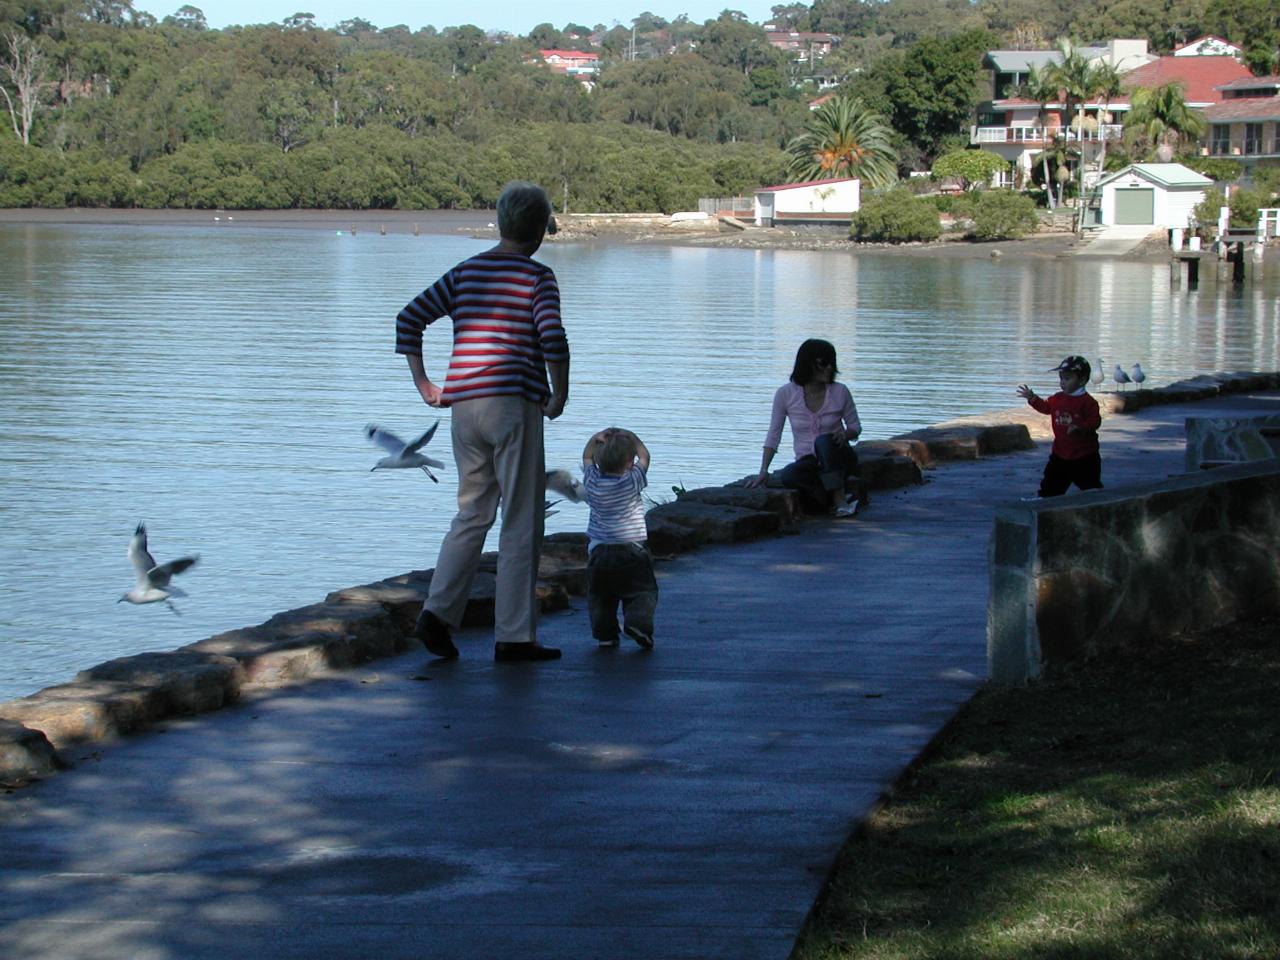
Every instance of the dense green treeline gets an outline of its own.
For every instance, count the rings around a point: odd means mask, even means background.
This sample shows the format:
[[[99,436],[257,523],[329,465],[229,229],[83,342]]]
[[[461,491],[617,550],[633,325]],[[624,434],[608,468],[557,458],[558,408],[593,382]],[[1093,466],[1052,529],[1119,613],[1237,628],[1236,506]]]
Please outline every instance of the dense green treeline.
[[[959,144],[975,103],[984,96],[981,53],[994,44],[1032,46],[1064,33],[1090,39],[1145,34],[1159,50],[1206,31],[1247,44],[1260,64],[1280,41],[1280,18],[1272,0],[829,0],[773,8],[779,28],[835,32],[843,40],[825,60],[799,61],[770,46],[762,28],[730,10],[704,25],[641,14],[632,29],[596,30],[596,47],[588,43],[589,27],[540,25],[526,37],[488,36],[473,25],[438,29],[379,28],[357,17],[326,31],[300,13],[282,23],[208,30],[200,9],[186,5],[159,20],[121,0],[0,0],[0,205],[408,208],[466,207],[492,204],[503,180],[518,176],[544,183],[568,210],[687,209],[699,196],[734,194],[786,178],[788,144],[804,132],[818,79],[834,80],[890,123],[899,171],[927,167],[934,157]],[[593,89],[533,62],[539,47],[592,49],[601,55],[601,70]]]

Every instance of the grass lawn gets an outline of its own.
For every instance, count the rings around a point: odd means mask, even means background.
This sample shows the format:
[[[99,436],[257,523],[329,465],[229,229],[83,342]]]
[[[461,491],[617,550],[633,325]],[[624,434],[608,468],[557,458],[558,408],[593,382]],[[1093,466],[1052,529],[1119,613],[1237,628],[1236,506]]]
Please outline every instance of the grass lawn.
[[[884,960],[994,960],[998,958],[1125,960],[1204,958],[1280,958],[1280,619],[1227,626],[1173,643],[1139,662],[1076,669],[1022,689],[986,689],[967,705],[882,809],[848,842],[794,952],[794,960],[849,958]]]

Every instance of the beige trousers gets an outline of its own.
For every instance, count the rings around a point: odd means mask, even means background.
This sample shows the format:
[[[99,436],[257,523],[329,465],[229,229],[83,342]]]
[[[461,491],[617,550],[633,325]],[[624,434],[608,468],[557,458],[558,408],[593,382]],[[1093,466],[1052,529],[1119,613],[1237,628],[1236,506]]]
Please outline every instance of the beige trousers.
[[[536,583],[544,522],[545,468],[542,407],[519,396],[472,399],[451,406],[452,444],[458,475],[458,511],[441,546],[425,607],[455,629],[460,625],[488,530],[493,524],[501,501],[502,511],[495,603],[495,641],[523,643],[536,641]]]

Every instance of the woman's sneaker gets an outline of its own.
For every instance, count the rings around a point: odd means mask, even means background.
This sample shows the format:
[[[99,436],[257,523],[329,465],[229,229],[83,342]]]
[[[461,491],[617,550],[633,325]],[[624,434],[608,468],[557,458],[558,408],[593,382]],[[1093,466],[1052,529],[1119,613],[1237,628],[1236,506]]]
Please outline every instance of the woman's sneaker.
[[[646,650],[652,650],[654,646],[654,642],[652,636],[632,626],[626,626],[623,631],[630,637],[642,648]]]

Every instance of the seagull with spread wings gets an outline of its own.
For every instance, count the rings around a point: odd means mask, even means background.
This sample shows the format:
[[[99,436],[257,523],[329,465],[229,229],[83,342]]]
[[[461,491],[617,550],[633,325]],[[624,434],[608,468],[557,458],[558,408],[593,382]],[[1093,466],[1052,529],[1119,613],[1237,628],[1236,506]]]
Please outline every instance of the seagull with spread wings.
[[[431,466],[439,469],[444,467],[444,463],[419,452],[433,437],[439,425],[439,420],[419,437],[409,443],[405,442],[396,435],[373,424],[366,425],[365,436],[372,442],[384,449],[389,454],[376,463],[372,470],[385,469],[420,468],[434,482],[439,483],[438,479],[431,471]]]
[[[148,549],[147,532],[144,524],[139,522],[129,543],[128,556],[136,571],[137,583],[117,601],[144,604],[163,601],[175,614],[179,612],[169,598],[175,596],[186,596],[185,592],[173,585],[170,578],[188,569],[198,561],[198,555],[187,556],[158,565]]]

